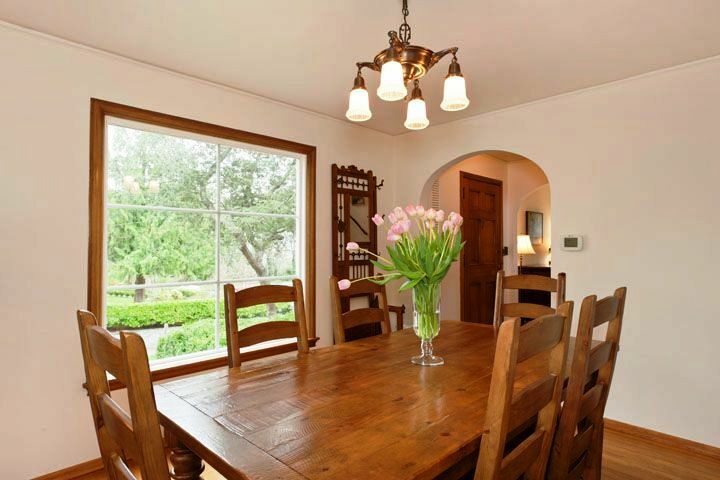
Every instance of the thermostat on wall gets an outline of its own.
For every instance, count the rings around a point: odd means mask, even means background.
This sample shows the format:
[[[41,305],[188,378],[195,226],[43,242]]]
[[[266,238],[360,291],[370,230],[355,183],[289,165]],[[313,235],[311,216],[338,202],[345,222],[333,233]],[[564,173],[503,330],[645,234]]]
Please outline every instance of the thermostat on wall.
[[[583,246],[583,235],[576,235],[562,235],[562,249],[568,251],[578,251],[582,250]]]

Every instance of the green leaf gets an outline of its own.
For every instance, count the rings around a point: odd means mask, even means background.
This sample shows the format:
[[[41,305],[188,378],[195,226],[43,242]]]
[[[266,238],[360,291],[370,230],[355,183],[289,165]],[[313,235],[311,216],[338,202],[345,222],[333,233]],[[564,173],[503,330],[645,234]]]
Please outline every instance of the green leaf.
[[[397,269],[392,265],[386,264],[380,261],[374,260],[371,259],[370,261],[374,266],[378,268],[389,272],[395,270]]]
[[[424,278],[424,276],[413,280],[409,280],[403,283],[399,290],[401,292],[409,290],[413,288]]]

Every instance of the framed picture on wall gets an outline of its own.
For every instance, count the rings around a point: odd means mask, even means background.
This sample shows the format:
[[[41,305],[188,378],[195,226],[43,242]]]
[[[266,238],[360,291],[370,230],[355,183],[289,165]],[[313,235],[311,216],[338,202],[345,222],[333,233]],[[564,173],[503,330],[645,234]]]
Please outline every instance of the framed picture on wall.
[[[541,245],[543,242],[543,214],[540,212],[526,211],[526,231],[529,236],[531,240],[532,245]]]

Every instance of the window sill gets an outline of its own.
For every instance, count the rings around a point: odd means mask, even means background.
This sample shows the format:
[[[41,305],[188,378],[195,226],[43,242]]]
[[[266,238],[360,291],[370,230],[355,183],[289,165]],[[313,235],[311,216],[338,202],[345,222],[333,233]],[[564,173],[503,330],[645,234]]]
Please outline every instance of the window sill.
[[[170,379],[222,367],[228,365],[227,355],[206,358],[199,360],[189,361],[180,365],[164,366],[151,371],[151,379],[153,382]],[[268,356],[291,352],[297,350],[297,344],[293,342],[278,345],[267,348],[249,351],[241,353],[241,361],[244,362],[254,360]],[[111,391],[125,388],[125,385],[116,379],[109,379],[109,387]],[[314,347],[319,339],[318,337],[309,338],[309,347]]]

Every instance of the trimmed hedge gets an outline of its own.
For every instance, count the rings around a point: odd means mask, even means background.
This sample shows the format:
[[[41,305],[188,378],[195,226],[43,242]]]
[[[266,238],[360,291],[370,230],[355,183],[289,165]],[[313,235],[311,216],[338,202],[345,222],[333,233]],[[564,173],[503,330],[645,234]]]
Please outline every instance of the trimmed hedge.
[[[211,299],[206,300],[196,300],[170,301],[147,303],[138,303],[107,306],[107,326],[111,329],[134,329],[156,327],[160,327],[166,324],[173,326],[194,322],[203,318],[215,318],[215,301]]]
[[[135,293],[133,290],[111,290],[107,292],[109,296],[124,297],[133,297]]]
[[[193,323],[184,325],[178,330],[173,332],[166,336],[159,339],[155,358],[160,359],[180,355],[214,349],[215,327],[213,318],[205,318]],[[255,317],[251,318],[238,318],[238,327],[241,329],[256,323],[266,320],[265,317]],[[294,319],[294,313],[290,312],[288,307],[285,313],[279,314],[272,320],[276,321]],[[223,347],[227,346],[226,340],[225,325],[221,323],[220,338],[220,346]]]
[[[160,327],[165,325],[176,326],[194,323],[202,319],[215,319],[215,302],[212,298],[202,300],[173,300],[169,301],[112,305],[107,305],[107,325],[109,329],[134,329]],[[263,304],[238,310],[238,318],[256,318],[266,316],[266,308]],[[277,314],[284,314],[291,311],[292,304],[277,304]],[[225,309],[222,301],[220,307],[221,312]]]

